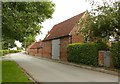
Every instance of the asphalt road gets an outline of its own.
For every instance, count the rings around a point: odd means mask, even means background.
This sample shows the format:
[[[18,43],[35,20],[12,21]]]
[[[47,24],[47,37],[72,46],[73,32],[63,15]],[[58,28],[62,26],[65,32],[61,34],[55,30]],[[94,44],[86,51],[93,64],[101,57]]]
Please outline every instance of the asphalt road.
[[[118,81],[118,77],[113,75],[108,74],[95,71],[85,69],[69,65],[67,65],[55,62],[42,59],[37,59],[39,58],[32,57],[23,53],[17,53],[15,54],[11,54],[10,57],[14,60],[28,73],[38,82],[116,82]]]

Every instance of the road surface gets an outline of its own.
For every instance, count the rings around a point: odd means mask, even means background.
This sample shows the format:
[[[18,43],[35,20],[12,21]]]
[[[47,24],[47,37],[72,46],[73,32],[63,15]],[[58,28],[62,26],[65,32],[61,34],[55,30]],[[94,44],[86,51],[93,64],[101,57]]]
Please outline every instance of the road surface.
[[[38,82],[116,82],[118,81],[118,77],[113,75],[108,74],[95,71],[85,69],[69,65],[67,65],[51,61],[46,60],[44,59],[40,59],[33,57],[30,56],[23,53],[15,53],[17,54],[12,54],[10,55],[11,59],[16,61],[24,70],[28,73]]]

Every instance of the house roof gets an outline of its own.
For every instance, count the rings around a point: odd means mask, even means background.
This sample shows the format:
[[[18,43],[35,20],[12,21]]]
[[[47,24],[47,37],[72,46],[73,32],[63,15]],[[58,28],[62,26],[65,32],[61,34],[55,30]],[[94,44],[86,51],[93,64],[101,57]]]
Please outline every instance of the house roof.
[[[75,25],[83,15],[85,12],[82,13],[77,15],[73,17],[58,24],[54,25],[52,29],[50,31],[46,36],[44,39],[45,40],[43,41],[48,40],[54,39],[62,37],[69,36],[70,31],[71,32]]]
[[[30,45],[29,49],[37,49],[40,45],[42,42],[43,41],[37,41],[39,42],[35,42]]]

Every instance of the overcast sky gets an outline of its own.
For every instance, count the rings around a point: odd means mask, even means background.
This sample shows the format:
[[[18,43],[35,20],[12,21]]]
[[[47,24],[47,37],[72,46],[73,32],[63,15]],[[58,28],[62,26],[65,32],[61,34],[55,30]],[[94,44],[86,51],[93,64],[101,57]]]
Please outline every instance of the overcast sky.
[[[46,20],[42,25],[43,27],[41,30],[43,34],[37,36],[36,38],[37,39],[35,40],[44,39],[45,35],[49,32],[47,31],[50,31],[54,25],[63,21],[72,17],[85,11],[91,7],[89,6],[88,2],[85,1],[87,0],[63,0],[65,1],[57,0],[51,0],[54,4],[55,2],[56,7],[55,5],[55,11],[52,16],[54,18]]]

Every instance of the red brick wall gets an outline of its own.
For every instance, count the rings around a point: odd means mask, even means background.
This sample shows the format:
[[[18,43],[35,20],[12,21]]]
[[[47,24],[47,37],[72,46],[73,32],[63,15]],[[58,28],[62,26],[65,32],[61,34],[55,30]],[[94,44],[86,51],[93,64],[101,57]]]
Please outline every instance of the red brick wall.
[[[28,54],[36,56],[46,57],[47,58],[51,58],[52,50],[51,51],[52,47],[51,49],[52,45],[51,41],[46,41],[42,43],[43,47],[44,48],[36,49],[27,49]]]
[[[99,66],[104,66],[104,51],[99,51],[98,58]],[[110,67],[113,67],[112,58],[112,53],[110,53]]]
[[[37,49],[30,49],[27,51],[29,55],[31,55],[35,56],[37,53]]]
[[[104,52],[103,51],[99,51],[98,57],[99,65],[99,66],[103,66],[104,64]]]
[[[71,43],[70,40],[71,42],[71,37],[64,37],[66,38],[61,38],[60,41],[60,60],[67,61],[67,45]]]
[[[81,35],[72,35],[72,43],[76,43],[80,42],[83,43],[84,41],[84,37]]]
[[[41,56],[48,58],[52,58],[52,41],[47,41],[43,42],[43,52],[41,49],[41,51],[43,55]]]
[[[41,48],[39,49],[38,50],[37,56],[41,56],[42,58],[43,54],[43,49]]]
[[[60,38],[60,60],[67,61],[67,45],[71,43],[79,42],[83,42],[83,38],[80,36],[75,35],[71,37],[68,37]],[[46,41],[42,42],[43,48],[37,49],[39,50],[35,49],[30,49],[28,50],[30,55],[35,55],[43,57],[50,58],[51,60],[52,56],[52,40],[48,41]]]

